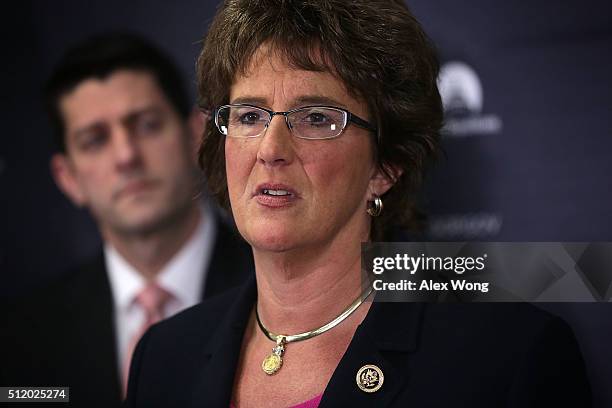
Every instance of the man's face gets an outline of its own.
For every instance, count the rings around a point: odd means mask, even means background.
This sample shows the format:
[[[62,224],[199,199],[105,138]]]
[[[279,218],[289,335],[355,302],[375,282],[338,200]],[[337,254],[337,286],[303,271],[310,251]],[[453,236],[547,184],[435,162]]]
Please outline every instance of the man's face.
[[[90,79],[83,81],[73,90],[61,98],[60,107],[65,125],[66,155],[55,155],[52,162],[54,175],[60,187],[77,205],[88,207],[98,222],[102,231],[127,234],[147,233],[174,221],[193,207],[198,177],[195,150],[195,138],[191,137],[188,125],[171,106],[152,75],[143,71],[119,70],[102,80]]]

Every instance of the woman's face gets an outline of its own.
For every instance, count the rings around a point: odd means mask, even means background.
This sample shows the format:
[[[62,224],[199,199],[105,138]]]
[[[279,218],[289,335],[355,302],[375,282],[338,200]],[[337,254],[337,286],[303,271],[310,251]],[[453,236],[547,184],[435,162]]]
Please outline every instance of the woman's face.
[[[226,138],[225,147],[227,180],[233,215],[240,232],[254,248],[266,251],[284,251],[296,249],[311,249],[317,246],[327,246],[340,236],[356,243],[369,238],[369,217],[366,212],[367,200],[372,198],[372,192],[378,193],[375,179],[380,178],[373,161],[372,134],[350,123],[338,138],[323,140],[303,140],[292,135],[282,115],[275,115],[264,135],[254,138]],[[291,68],[276,54],[257,52],[246,75],[236,77],[230,92],[230,103],[249,104],[277,111],[286,111],[308,105],[325,105],[343,108],[371,122],[365,103],[349,95],[342,82],[329,73],[298,70]]]

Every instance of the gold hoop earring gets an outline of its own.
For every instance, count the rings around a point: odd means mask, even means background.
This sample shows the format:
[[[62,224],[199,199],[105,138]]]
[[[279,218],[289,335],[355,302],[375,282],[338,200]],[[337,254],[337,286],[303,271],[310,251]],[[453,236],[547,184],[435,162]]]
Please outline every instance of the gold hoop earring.
[[[377,217],[381,215],[383,208],[383,203],[381,198],[377,195],[373,194],[374,198],[372,201],[368,201],[368,205],[367,212],[370,216],[375,217]]]

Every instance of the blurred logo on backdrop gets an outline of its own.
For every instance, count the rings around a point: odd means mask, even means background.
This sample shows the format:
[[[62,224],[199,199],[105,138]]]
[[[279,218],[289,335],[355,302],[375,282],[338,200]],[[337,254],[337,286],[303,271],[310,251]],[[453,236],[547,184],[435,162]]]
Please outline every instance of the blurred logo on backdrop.
[[[495,191],[487,149],[479,137],[501,134],[503,125],[500,115],[486,111],[485,103],[485,93],[481,79],[474,68],[461,60],[449,60],[442,64],[438,80],[438,86],[444,108],[445,124],[442,132],[444,149],[451,157],[444,171],[449,172],[442,179],[453,185],[443,185],[444,193],[440,193],[439,199],[447,203],[448,191],[455,191],[454,206],[443,205],[442,212],[433,211],[429,218],[428,228],[426,233],[429,239],[442,241],[453,240],[468,241],[489,240],[498,237],[502,230],[504,220],[502,214],[489,196],[489,191]]]
[[[445,124],[442,135],[454,137],[467,137],[471,136],[497,134],[502,131],[502,119],[496,114],[483,114],[483,89],[482,84],[475,70],[466,63],[458,61],[450,61],[442,64],[438,80],[438,85],[442,100],[445,113]]]
[[[491,239],[497,237],[500,233],[503,223],[503,219],[501,214],[493,212],[473,212],[471,213],[465,213],[437,215],[432,215],[430,218],[427,233],[430,238],[436,240],[447,240],[452,239],[467,240],[476,240]]]

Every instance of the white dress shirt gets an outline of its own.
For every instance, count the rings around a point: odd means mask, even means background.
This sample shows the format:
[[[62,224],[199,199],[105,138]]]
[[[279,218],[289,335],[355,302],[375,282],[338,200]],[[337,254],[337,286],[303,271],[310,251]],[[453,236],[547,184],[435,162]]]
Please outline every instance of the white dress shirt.
[[[200,301],[213,248],[216,232],[213,212],[208,205],[203,205],[199,225],[186,243],[162,269],[156,278],[156,283],[172,295],[171,300],[167,302],[164,308],[164,318],[169,317],[184,309],[194,305]],[[144,277],[132,266],[109,244],[105,244],[104,249],[105,260],[114,304],[114,322],[115,326],[118,364],[120,375],[130,341],[145,322],[145,313],[134,299],[147,283]]]

